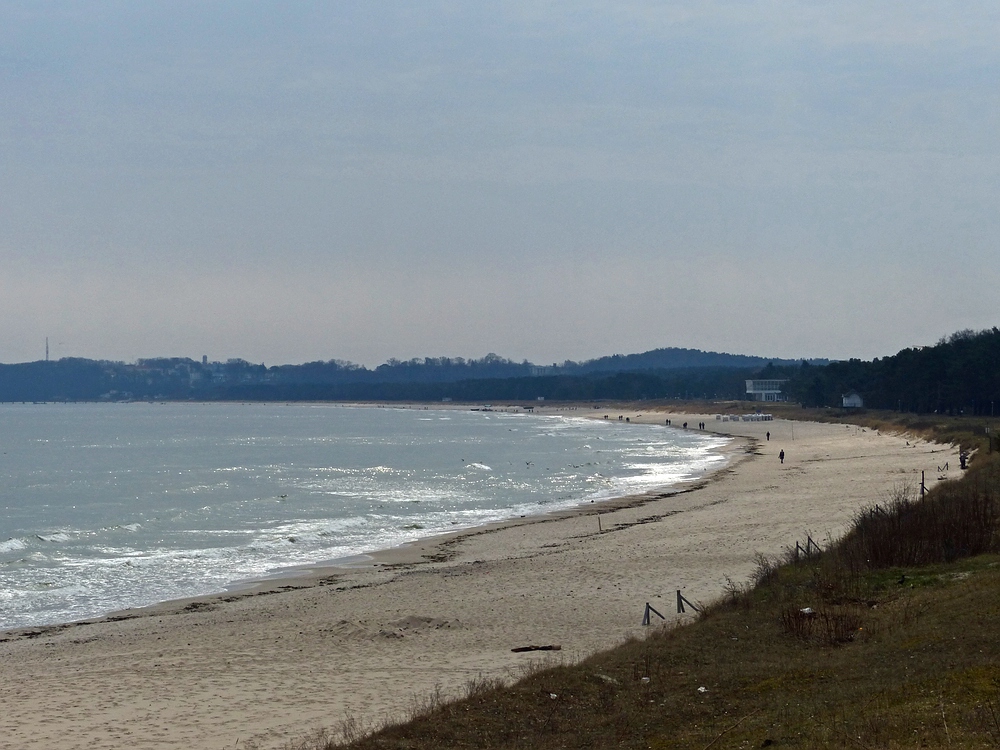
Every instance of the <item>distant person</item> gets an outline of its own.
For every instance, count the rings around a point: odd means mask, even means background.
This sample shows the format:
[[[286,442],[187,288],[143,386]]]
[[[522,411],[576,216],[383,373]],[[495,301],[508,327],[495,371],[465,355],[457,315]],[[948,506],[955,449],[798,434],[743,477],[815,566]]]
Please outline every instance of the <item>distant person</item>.
[[[779,453],[779,459],[781,463],[782,465],[784,460],[785,454],[783,448]]]
[[[686,422],[683,423],[683,428],[686,429],[687,429],[688,423]]]
[[[768,442],[770,438],[770,431],[766,432],[766,438]]]

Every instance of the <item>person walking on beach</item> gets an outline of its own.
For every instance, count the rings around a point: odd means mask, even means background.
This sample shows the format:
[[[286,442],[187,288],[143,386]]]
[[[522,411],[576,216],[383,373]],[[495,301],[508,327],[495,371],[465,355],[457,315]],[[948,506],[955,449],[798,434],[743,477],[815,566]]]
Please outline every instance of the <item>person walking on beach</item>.
[[[766,438],[768,442],[770,438],[770,433],[768,430],[766,433]]]
[[[783,464],[784,459],[785,455],[783,448],[779,453],[779,459],[781,464]]]

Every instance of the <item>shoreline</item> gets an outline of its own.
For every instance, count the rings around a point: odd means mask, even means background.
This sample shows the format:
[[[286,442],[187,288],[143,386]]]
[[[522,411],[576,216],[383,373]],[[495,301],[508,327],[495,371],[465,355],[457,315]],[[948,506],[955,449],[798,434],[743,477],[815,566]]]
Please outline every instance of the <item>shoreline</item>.
[[[646,601],[675,622],[690,616],[671,614],[675,589],[697,604],[721,597],[727,579],[743,581],[752,573],[756,553],[775,555],[809,533],[818,541],[839,536],[860,508],[882,499],[892,488],[953,457],[956,449],[873,432],[851,425],[785,421],[716,423],[714,415],[617,412],[643,423],[706,421],[709,432],[731,435],[732,458],[726,466],[674,492],[653,493],[450,533],[374,554],[371,566],[325,567],[300,576],[263,580],[256,589],[169,602],[97,620],[7,634],[0,639],[0,694],[7,710],[0,722],[0,749],[60,746],[96,748],[232,747],[237,740],[267,750],[352,717],[364,723],[403,718],[415,702],[437,691],[456,697],[470,680],[482,677],[516,678],[538,655],[513,653],[510,649],[531,644],[561,644],[557,659],[570,663],[649,631],[639,624]]]
[[[707,453],[721,456],[724,463],[692,477],[637,493],[588,500],[582,497],[577,503],[525,515],[514,516],[482,524],[443,530],[391,547],[377,547],[342,557],[308,563],[279,566],[261,575],[229,581],[215,591],[173,597],[145,604],[110,610],[93,616],[0,628],[0,636],[119,619],[177,603],[188,603],[248,592],[255,592],[281,585],[300,584],[313,578],[322,579],[341,569],[365,569],[387,564],[415,564],[423,561],[424,552],[441,544],[454,544],[461,537],[518,524],[531,523],[551,517],[558,518],[581,514],[592,514],[633,504],[640,504],[655,498],[678,493],[724,469],[739,451],[734,446],[740,439],[716,433],[719,437],[728,437],[728,444],[710,448]],[[465,404],[316,402],[317,405],[356,409],[386,408],[419,411],[482,411],[481,407]],[[540,407],[536,415],[525,412],[523,407],[494,407],[490,411],[505,412],[509,409],[529,416],[554,416],[592,421],[602,421],[586,409],[574,415],[577,407]],[[231,402],[203,402],[209,405],[229,406]],[[635,422],[672,429],[654,422]],[[275,402],[279,407],[285,402]],[[168,406],[174,402],[162,402]]]
[[[274,574],[261,578],[235,582],[228,587],[225,592],[162,602],[149,606],[154,607],[174,601],[187,601],[222,595],[236,591],[256,591],[282,582],[325,577],[338,570],[372,569],[382,565],[413,565],[422,563],[437,550],[460,544],[467,538],[500,531],[513,527],[552,522],[579,516],[596,516],[628,508],[636,508],[656,500],[664,499],[699,489],[719,473],[729,469],[744,459],[748,449],[739,446],[751,439],[722,433],[712,433],[729,440],[726,444],[709,450],[722,456],[722,465],[696,476],[640,493],[586,501],[574,505],[437,533],[392,547],[376,549],[347,557],[305,565],[277,569]],[[149,608],[144,607],[110,614],[115,615]],[[654,424],[651,422],[637,422],[637,424]]]

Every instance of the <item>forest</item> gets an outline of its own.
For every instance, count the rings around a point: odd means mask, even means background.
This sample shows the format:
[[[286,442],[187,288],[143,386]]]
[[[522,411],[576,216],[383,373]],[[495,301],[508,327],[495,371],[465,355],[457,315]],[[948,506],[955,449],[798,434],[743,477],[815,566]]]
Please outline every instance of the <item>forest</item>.
[[[938,413],[992,416],[1000,405],[1000,329],[994,328],[980,331],[966,330],[955,333],[931,346],[904,349],[894,355],[867,361],[853,359],[831,363],[820,367],[804,363],[797,367],[771,367],[766,369],[776,377],[791,378],[785,387],[787,398],[808,407],[840,406],[842,397],[852,391],[861,395],[867,408],[923,413]]]

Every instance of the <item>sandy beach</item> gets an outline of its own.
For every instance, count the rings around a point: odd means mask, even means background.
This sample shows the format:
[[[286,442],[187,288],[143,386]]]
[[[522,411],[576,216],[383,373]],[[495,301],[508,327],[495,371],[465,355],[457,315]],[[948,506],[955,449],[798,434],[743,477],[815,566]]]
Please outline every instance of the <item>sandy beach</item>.
[[[168,603],[91,622],[15,631],[0,635],[0,749],[278,748],[322,727],[334,729],[349,716],[366,723],[398,718],[436,691],[456,697],[468,681],[481,675],[515,678],[547,652],[512,653],[513,647],[561,644],[549,657],[572,662],[648,630],[640,624],[646,602],[673,621],[677,589],[695,604],[719,597],[728,578],[743,582],[752,572],[756,553],[775,555],[809,535],[820,544],[841,534],[857,509],[883,499],[898,485],[917,487],[925,470],[927,485],[958,474],[957,449],[849,426],[801,422],[721,422],[713,414],[641,413],[604,409],[598,414],[643,423],[706,424],[707,431],[733,435],[728,467],[687,487],[439,537],[408,547],[377,553],[354,567],[314,569],[229,594]],[[936,471],[948,461],[951,471]]]

